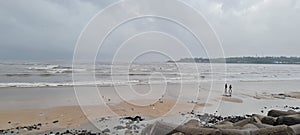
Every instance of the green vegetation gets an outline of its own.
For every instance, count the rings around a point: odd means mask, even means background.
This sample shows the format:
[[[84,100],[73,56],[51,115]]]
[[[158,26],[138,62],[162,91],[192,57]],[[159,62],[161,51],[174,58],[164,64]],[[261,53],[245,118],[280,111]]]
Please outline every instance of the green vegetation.
[[[211,59],[205,58],[183,58],[175,62],[182,62],[188,63],[192,62],[201,63],[224,63],[222,62],[231,63],[235,63],[252,64],[300,64],[300,57],[287,57],[281,56],[283,57],[237,57],[221,58],[215,58]],[[169,62],[173,62],[175,61],[167,61]]]

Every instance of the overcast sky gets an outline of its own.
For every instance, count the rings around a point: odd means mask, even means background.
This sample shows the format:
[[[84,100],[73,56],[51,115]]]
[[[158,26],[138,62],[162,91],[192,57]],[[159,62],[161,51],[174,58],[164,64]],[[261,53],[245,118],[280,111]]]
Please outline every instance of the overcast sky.
[[[117,1],[99,0],[10,0],[0,0],[0,59],[25,60],[47,60],[72,59],[73,51],[80,33],[84,27],[95,14],[110,4]],[[216,32],[221,41],[224,51],[226,57],[233,56],[253,56],[257,55],[262,56],[300,56],[300,39],[299,35],[300,25],[300,0],[183,0],[194,7],[203,14]],[[107,49],[102,51],[100,55],[104,58],[113,57],[109,49],[112,42],[121,36],[115,33],[107,43]],[[135,30],[142,26],[140,22],[119,30],[124,32]],[[158,19],[150,22],[159,24],[158,28],[164,28],[166,24]],[[185,31],[179,30],[168,30],[166,31],[184,35]],[[204,50],[191,49],[200,53],[195,55],[205,57]],[[131,8],[128,4],[125,9],[119,9],[129,12]],[[140,42],[133,42],[131,43],[142,44],[143,38],[139,37]],[[164,44],[172,43],[162,38]],[[182,36],[182,40],[191,40],[187,37]],[[143,21],[144,26],[151,25]],[[180,52],[180,48],[174,51]],[[176,59],[180,57],[186,57],[179,55]]]

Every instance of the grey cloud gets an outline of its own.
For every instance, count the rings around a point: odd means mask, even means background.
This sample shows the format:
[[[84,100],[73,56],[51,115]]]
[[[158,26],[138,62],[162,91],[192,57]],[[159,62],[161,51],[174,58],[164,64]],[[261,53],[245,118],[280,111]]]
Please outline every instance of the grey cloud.
[[[98,2],[99,6],[91,1],[74,1],[66,0],[62,1],[58,0],[32,0],[28,1],[16,0],[11,0],[9,1],[0,1],[0,41],[1,39],[0,46],[6,50],[0,49],[0,58],[5,59],[25,59],[29,58],[38,59],[42,58],[45,59],[51,59],[55,58],[62,59],[68,59],[72,58],[73,50],[78,36],[88,21],[100,10],[105,6],[107,2]],[[16,50],[20,50],[16,55]],[[10,56],[5,54],[10,53]],[[45,55],[40,57],[39,55]]]
[[[115,1],[97,0],[80,0],[76,1],[70,0],[29,0],[25,1],[19,0],[1,0],[0,5],[0,59],[71,59],[73,51],[77,38],[84,27],[93,16],[99,11]],[[296,0],[199,0],[183,0],[203,13],[220,38],[225,52],[226,56],[259,55],[279,55],[300,56],[300,38],[298,38],[300,27],[300,2]],[[115,35],[115,40],[119,36],[126,35],[126,31],[139,31],[139,26],[131,25],[129,28],[118,31],[121,33]],[[128,12],[134,9],[128,4],[124,9],[120,9]],[[111,57],[109,47],[106,52],[103,52],[104,57]],[[157,24],[157,29],[166,29],[165,26]],[[165,31],[173,32],[172,27]],[[186,41],[190,38],[183,36]],[[199,56],[206,55],[199,52]],[[181,33],[173,33],[177,36]],[[147,27],[147,23],[143,25]]]
[[[279,55],[300,56],[299,47],[300,40],[297,36],[298,34],[300,18],[299,9],[296,5],[300,2],[296,0],[267,0],[251,1],[251,2],[244,0],[230,2],[226,1],[214,0],[216,1],[204,1],[208,6],[203,3],[197,4],[196,6],[208,19],[218,34],[224,47],[225,52],[227,56],[256,55],[254,54],[263,55]]]

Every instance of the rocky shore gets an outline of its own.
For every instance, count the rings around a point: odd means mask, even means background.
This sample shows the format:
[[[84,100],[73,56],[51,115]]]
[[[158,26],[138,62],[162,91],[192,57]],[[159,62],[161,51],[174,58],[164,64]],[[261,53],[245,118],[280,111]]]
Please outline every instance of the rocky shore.
[[[148,126],[142,131],[142,135],[155,134],[172,134],[197,135],[201,134],[202,135],[300,135],[300,112],[292,110],[285,111],[275,110],[270,110],[267,116],[256,114],[242,116],[224,117],[211,115],[205,114],[207,115],[197,115],[196,119],[191,120],[184,124],[178,126],[173,124],[161,122],[157,122]]]
[[[110,96],[109,106],[110,112],[106,106],[65,106],[24,109],[4,109],[0,111],[0,116],[5,116],[0,118],[0,135],[14,135],[18,134],[25,135],[75,135],[120,134],[134,135],[145,134],[187,134],[191,135],[196,134],[229,134],[245,135],[268,134],[285,134],[290,135],[300,134],[299,123],[300,125],[299,102],[299,92],[279,94],[264,92],[254,94],[250,96],[244,93],[230,97],[225,97],[218,94],[220,93],[213,93],[211,99],[207,104],[201,97],[197,100],[182,100],[178,101],[171,98],[164,98],[148,106],[134,106],[127,102],[117,102],[111,103],[116,100]],[[135,103],[143,103],[147,104],[150,100],[141,99],[132,101]],[[171,108],[176,104],[178,108]],[[112,115],[111,111],[117,114]],[[86,111],[84,114],[83,109]]]
[[[184,116],[192,116],[189,121],[181,125],[177,125],[161,121],[157,121],[151,124],[146,124],[142,122],[146,119],[140,116],[128,117],[122,117],[118,118],[118,123],[112,128],[116,130],[125,130],[124,134],[128,134],[129,135],[133,134],[152,135],[162,134],[175,135],[182,135],[180,134],[189,135],[233,135],[231,134],[238,135],[296,135],[300,134],[300,113],[296,107],[288,107],[292,109],[287,111],[275,110],[269,110],[266,116],[260,114],[256,114],[241,116],[228,116],[224,117],[211,114],[199,114],[192,112],[181,114]],[[7,129],[1,129],[0,134],[32,134],[55,135],[89,135],[112,134],[117,134],[111,131],[110,127],[97,131],[93,131],[85,129],[73,129],[51,130],[44,132],[37,132],[45,125],[41,123],[38,123],[33,125],[27,126],[18,127]],[[98,122],[106,122],[113,118],[103,118],[98,120]],[[59,121],[53,121],[51,124],[59,123]]]

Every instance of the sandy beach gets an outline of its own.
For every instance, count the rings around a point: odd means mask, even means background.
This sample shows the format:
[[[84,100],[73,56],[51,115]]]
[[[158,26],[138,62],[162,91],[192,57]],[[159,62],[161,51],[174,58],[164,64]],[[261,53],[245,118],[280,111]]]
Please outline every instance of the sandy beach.
[[[253,85],[254,82],[235,82],[235,90],[232,97],[224,97],[222,90],[212,90],[209,98],[206,97],[210,91],[205,90],[205,86],[209,86],[209,84],[203,84],[204,89],[199,94],[197,100],[191,100],[187,98],[176,99],[168,89],[173,89],[179,85],[175,84],[170,84],[164,97],[160,99],[139,99],[138,96],[135,100],[123,101],[112,92],[113,87],[100,87],[100,89],[108,100],[106,104],[98,105],[93,105],[79,106],[76,99],[73,88],[31,88],[21,91],[17,88],[8,88],[0,90],[0,93],[5,93],[6,95],[19,93],[24,98],[8,97],[0,98],[1,102],[0,117],[0,129],[8,129],[25,126],[41,124],[38,130],[22,131],[20,129],[20,134],[50,133],[50,131],[59,131],[67,129],[79,129],[88,127],[91,130],[96,131],[100,127],[104,127],[98,130],[110,129],[110,133],[119,133],[114,127],[120,123],[119,118],[130,116],[140,116],[146,118],[145,125],[151,123],[158,118],[176,124],[184,121],[185,114],[194,113],[209,113],[223,116],[251,114],[255,113],[260,114],[266,114],[268,110],[272,109],[289,110],[284,106],[295,106],[299,105],[299,91],[279,91],[268,92],[269,87],[279,88],[269,85],[274,84],[284,87],[276,81],[274,82],[255,82],[266,91],[250,92],[246,90],[242,91],[238,91],[240,86],[247,88]],[[185,87],[185,92],[192,91],[192,89],[198,87],[188,83]],[[147,88],[147,86],[140,85],[135,87],[137,89]],[[99,121],[105,119],[107,127]],[[125,86],[118,87],[123,90],[127,90]],[[132,104],[137,103],[144,105],[144,106]],[[298,82],[289,81],[290,84]],[[50,93],[54,97],[49,98]],[[38,96],[31,94],[33,93],[38,94]],[[182,94],[188,97],[189,94]],[[223,87],[220,83],[220,89]],[[44,98],[43,95],[49,95]],[[89,87],[84,88],[89,90]],[[115,125],[110,127],[109,125]],[[255,87],[260,87],[256,85]]]

